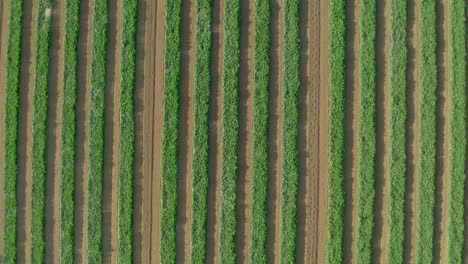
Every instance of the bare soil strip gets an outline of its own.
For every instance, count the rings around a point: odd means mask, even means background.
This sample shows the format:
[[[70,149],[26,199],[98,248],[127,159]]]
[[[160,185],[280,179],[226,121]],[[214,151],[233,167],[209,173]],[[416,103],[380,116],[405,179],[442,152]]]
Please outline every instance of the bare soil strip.
[[[346,241],[344,251],[344,259],[346,263],[355,263],[356,259],[355,249],[356,245],[357,217],[357,185],[359,158],[358,145],[359,137],[358,122],[359,100],[359,68],[358,64],[359,52],[359,24],[360,10],[359,1],[348,0],[346,13],[347,19],[347,28],[346,39],[348,46],[346,47],[345,106],[345,173],[345,191],[346,195],[345,200],[345,228],[344,241]]]
[[[46,260],[47,263],[59,263],[60,257],[60,179],[61,157],[61,127],[63,92],[64,51],[63,47],[64,43],[65,1],[54,1],[51,13],[52,17],[51,24],[51,36],[49,82],[49,100],[48,105],[49,111],[48,115],[47,148],[47,172],[46,187],[47,191],[46,196]]]
[[[281,129],[283,114],[282,110],[283,67],[283,50],[284,42],[282,41],[283,31],[283,23],[282,0],[276,0],[271,2],[271,24],[270,28],[271,32],[270,82],[269,109],[270,116],[269,117],[269,168],[268,198],[267,225],[267,259],[269,263],[279,263],[280,259],[280,235],[281,215],[280,211],[281,207],[281,150],[282,142]]]
[[[419,112],[420,92],[419,81],[420,83],[420,71],[419,67],[420,57],[419,52],[420,48],[419,41],[419,30],[420,26],[419,9],[419,0],[408,1],[407,20],[407,45],[408,51],[407,82],[408,86],[407,105],[408,109],[407,114],[407,169],[407,190],[405,196],[405,242],[404,263],[415,263],[416,253],[417,208],[418,173],[419,145],[419,120],[420,116]]]
[[[147,244],[143,248],[148,251],[148,258],[143,260],[146,263],[160,263],[160,215],[161,183],[160,172],[161,168],[162,136],[162,120],[164,68],[164,37],[165,9],[164,0],[158,0],[156,1],[148,1],[147,26],[147,38],[145,44],[145,52],[148,59],[145,63],[145,67],[147,71],[146,77],[152,76],[152,78],[146,78],[144,90],[145,98],[145,103],[148,107],[144,113],[144,121],[143,126],[147,136],[144,142],[148,142],[148,149],[143,150],[148,159],[146,160],[144,176],[147,178],[143,180],[149,188],[148,193],[150,203],[148,204],[149,208],[145,210],[144,214],[148,214],[148,221],[149,229],[144,238]]]
[[[138,0],[137,36],[136,37],[137,52],[136,57],[136,77],[135,100],[135,152],[134,175],[134,204],[133,227],[133,236],[134,234],[133,247],[134,259],[136,263],[143,263],[143,260],[148,261],[148,257],[147,240],[142,239],[149,233],[148,220],[149,216],[146,210],[150,201],[148,194],[149,185],[144,182],[144,175],[148,178],[152,174],[145,171],[144,165],[148,163],[145,158],[144,152],[150,144],[144,140],[148,138],[149,131],[144,130],[144,121],[146,105],[144,105],[145,97],[144,91],[145,87],[145,55],[146,23],[147,21],[146,16],[147,4],[145,0]]]
[[[121,1],[109,1],[109,7],[108,16],[109,21],[108,28],[108,34],[109,38],[107,46],[108,51],[107,55],[106,84],[105,111],[104,173],[103,186],[103,261],[106,263],[117,263],[118,231],[117,227],[118,217],[118,181],[120,129],[119,121],[120,107],[120,70],[121,36],[122,32],[121,23]]]
[[[319,135],[319,178],[317,183],[319,187],[318,194],[318,218],[316,222],[317,236],[318,241],[315,248],[316,252],[316,259],[315,264],[326,263],[327,232],[328,212],[328,170],[329,166],[328,149],[328,124],[329,112],[328,108],[329,94],[329,37],[329,1],[321,0],[320,5],[320,70],[320,100]]]
[[[245,0],[241,2],[240,56],[240,63],[239,120],[239,145],[238,149],[239,161],[239,172],[237,188],[237,220],[236,243],[236,260],[240,263],[249,263],[250,235],[251,203],[251,181],[252,151],[253,109],[253,45],[254,1]]]
[[[18,162],[17,201],[17,257],[18,263],[30,263],[31,241],[31,228],[30,224],[31,216],[31,179],[32,171],[31,162],[32,140],[32,104],[35,74],[34,69],[36,52],[35,47],[37,20],[37,4],[36,0],[24,0],[23,33],[21,57],[20,90],[19,113],[18,144]]]
[[[378,263],[386,263],[389,227],[388,226],[389,217],[388,216],[389,194],[389,176],[390,126],[389,85],[390,47],[390,27],[389,23],[390,15],[390,1],[377,1],[377,42],[376,46],[377,58],[377,114],[376,119],[377,123],[376,176],[375,224],[375,236],[373,246],[373,259]]]
[[[195,1],[183,1],[182,5],[181,56],[180,104],[179,143],[179,164],[177,214],[176,227],[177,259],[177,263],[184,263],[189,262],[190,257],[191,235],[192,180],[193,134],[194,110],[194,71],[195,49],[195,22],[196,16]]]
[[[221,195],[220,190],[221,164],[222,160],[221,153],[222,125],[221,119],[222,113],[222,104],[223,88],[222,90],[223,54],[224,26],[223,27],[224,15],[224,0],[213,2],[212,39],[213,37],[211,56],[211,85],[209,119],[209,180],[208,203],[207,236],[207,263],[213,264],[219,262],[219,233],[220,203]]]
[[[449,144],[450,108],[450,104],[449,49],[449,3],[446,1],[439,0],[436,2],[437,10],[437,63],[438,77],[437,104],[437,114],[436,118],[437,122],[436,167],[436,184],[435,207],[435,230],[434,237],[435,241],[434,252],[434,259],[436,263],[447,263],[448,224],[449,174]]]
[[[80,33],[78,43],[78,86],[77,109],[77,135],[76,140],[77,144],[76,155],[76,172],[75,187],[76,191],[75,200],[75,242],[74,249],[75,263],[86,263],[87,255],[87,213],[88,195],[87,191],[88,175],[88,149],[89,135],[88,131],[89,125],[90,81],[91,57],[91,51],[92,25],[91,21],[93,13],[92,4],[94,0],[88,0],[80,2]]]
[[[3,198],[4,182],[4,154],[4,143],[3,143],[5,135],[5,108],[6,76],[7,51],[8,35],[8,27],[9,5],[9,1],[0,1],[0,142],[2,142],[0,145],[0,213],[0,234],[3,234],[4,220],[3,222],[4,212],[4,202]],[[3,259],[3,239],[0,239],[0,259]]]

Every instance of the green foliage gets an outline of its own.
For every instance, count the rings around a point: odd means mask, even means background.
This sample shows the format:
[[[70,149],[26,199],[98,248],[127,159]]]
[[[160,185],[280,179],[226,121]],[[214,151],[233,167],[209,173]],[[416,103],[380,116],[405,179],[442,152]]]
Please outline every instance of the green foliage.
[[[328,184],[328,222],[327,227],[328,231],[327,248],[327,263],[331,264],[343,262],[343,258],[344,220],[345,200],[344,185],[344,122],[345,80],[345,53],[346,19],[346,1],[338,0],[330,0],[330,37],[329,58],[330,62],[329,69],[329,125],[329,166],[328,171],[329,175]]]
[[[133,207],[133,181],[134,167],[135,145],[134,97],[135,85],[136,59],[136,37],[138,6],[138,0],[122,0],[122,24],[121,57],[120,105],[120,126],[119,181],[119,191],[118,244],[118,259],[119,263],[132,263],[133,259],[132,246],[133,237],[132,233]]]
[[[281,263],[294,263],[296,259],[296,237],[297,215],[297,193],[299,170],[299,160],[297,136],[298,134],[298,94],[300,85],[299,74],[300,41],[299,32],[299,15],[300,0],[284,0],[284,15],[284,78],[282,99],[283,101],[283,112],[282,137],[283,141],[282,146],[282,178],[281,213],[282,217],[281,224]]]
[[[238,147],[239,115],[238,105],[239,101],[240,42],[240,0],[225,0],[224,30],[225,34],[224,39],[223,94],[222,127],[223,125],[222,146],[221,190],[220,229],[220,263],[235,263],[236,252],[235,248],[236,224],[236,191],[238,172],[238,162],[237,151]]]
[[[196,0],[196,31],[195,35],[196,43],[195,79],[194,114],[193,154],[192,169],[193,202],[192,203],[192,241],[191,263],[206,263],[206,232],[208,208],[208,181],[209,125],[208,121],[209,113],[210,83],[211,85],[210,68],[210,57],[212,36],[211,29],[212,16],[211,18],[213,0]]]
[[[62,263],[73,263],[74,259],[73,251],[74,245],[74,205],[75,181],[76,131],[77,127],[76,120],[77,89],[78,59],[78,47],[80,4],[80,0],[66,0],[66,16],[64,42],[64,61],[62,117],[61,162],[60,205],[60,231],[61,229],[60,239],[61,251],[60,256]]]
[[[23,1],[19,0],[9,0],[9,17],[8,26],[9,24],[7,59],[6,90],[5,95],[6,99],[5,106],[5,129],[4,148],[5,153],[4,166],[4,223],[2,239],[3,239],[3,249],[4,254],[2,262],[7,263],[16,263],[17,258],[16,239],[17,227],[16,223],[17,207],[17,197],[18,155],[17,143],[18,129],[18,116],[20,75],[22,32],[23,10]]]
[[[43,263],[45,260],[45,216],[46,182],[47,172],[46,163],[47,136],[48,94],[49,50],[51,27],[50,25],[51,21],[50,13],[53,3],[49,0],[38,0],[37,18],[36,47],[35,75],[33,101],[32,128],[33,132],[32,137],[32,160],[31,207],[31,261],[35,263]]]
[[[407,118],[406,105],[406,73],[407,55],[406,40],[407,16],[406,12],[407,4],[405,0],[392,0],[391,5],[391,27],[390,32],[391,36],[390,51],[390,107],[391,111],[390,118],[390,174],[389,207],[389,229],[388,252],[388,263],[403,263],[403,255],[404,251],[403,246],[405,235],[404,227],[405,215],[404,206],[405,202],[404,199],[406,187],[406,122]]]
[[[466,156],[466,84],[466,20],[465,16],[466,8],[466,1],[460,0],[450,0],[450,16],[449,20],[450,24],[450,75],[451,97],[450,124],[450,169],[449,192],[449,208],[448,231],[448,263],[463,263],[464,235],[464,198]]]
[[[270,41],[270,4],[268,0],[255,0],[254,60],[254,83],[253,106],[253,147],[252,170],[252,199],[251,238],[250,263],[266,263],[267,259],[266,236],[267,238],[267,190],[269,174],[268,173],[268,118],[269,112],[268,105],[269,85]]]
[[[175,0],[173,1],[166,1],[165,12],[166,10],[165,23],[165,36],[164,87],[163,128],[162,134],[163,138],[162,143],[162,170],[161,175],[162,179],[161,190],[161,247],[160,251],[161,257],[161,263],[176,263],[176,223],[177,201],[177,184],[178,168],[177,168],[179,137],[178,138],[179,118],[179,89],[181,69],[180,43],[181,21],[181,0]]]
[[[375,56],[376,52],[376,0],[361,0],[360,9],[360,27],[359,86],[360,91],[359,112],[359,167],[358,186],[357,239],[356,257],[358,263],[371,263],[372,253],[372,240],[374,228],[375,169],[376,139],[376,60]]]
[[[107,0],[94,0],[94,7],[93,31],[92,46],[91,86],[91,94],[89,124],[89,162],[88,203],[88,263],[102,263],[102,200],[104,165],[104,110],[105,98],[106,76],[106,70],[108,21],[107,17],[108,11]]]
[[[436,107],[437,99],[436,95],[437,85],[436,44],[436,8],[435,1],[427,0],[422,0],[420,8],[421,23],[420,32],[420,52],[421,56],[420,65],[421,72],[420,87],[421,91],[420,96],[420,152],[418,194],[418,218],[416,263],[431,263],[433,259],[434,225],[435,176],[436,152]]]

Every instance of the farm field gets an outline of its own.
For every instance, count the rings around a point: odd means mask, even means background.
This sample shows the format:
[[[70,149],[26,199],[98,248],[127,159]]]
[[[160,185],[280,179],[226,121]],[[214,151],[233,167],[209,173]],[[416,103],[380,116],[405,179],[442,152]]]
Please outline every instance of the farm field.
[[[464,0],[69,0],[1,0],[0,5],[0,263],[307,263],[390,263],[468,263],[468,131],[468,62],[468,3]]]

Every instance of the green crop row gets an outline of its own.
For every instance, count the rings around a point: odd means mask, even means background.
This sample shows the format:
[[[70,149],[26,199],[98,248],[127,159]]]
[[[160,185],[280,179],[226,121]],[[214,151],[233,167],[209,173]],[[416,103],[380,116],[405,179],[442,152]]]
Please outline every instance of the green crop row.
[[[282,178],[281,213],[282,217],[281,224],[281,263],[294,263],[296,259],[296,236],[297,214],[297,194],[299,170],[299,160],[297,136],[298,136],[298,96],[300,84],[299,73],[300,42],[299,25],[299,18],[300,0],[283,0],[284,12],[283,16],[284,22],[284,78],[282,98],[283,104],[282,145]]]
[[[37,16],[36,49],[35,72],[33,101],[32,128],[34,132],[32,135],[32,155],[31,212],[31,261],[35,263],[41,263],[45,261],[45,209],[47,168],[46,163],[48,108],[48,92],[49,50],[51,27],[51,19],[50,14],[52,7],[52,2],[49,0],[38,0]]]
[[[21,56],[22,31],[23,11],[23,1],[19,0],[9,0],[9,20],[8,24],[9,28],[8,38],[7,59],[6,89],[5,96],[5,132],[4,145],[5,156],[4,163],[4,220],[3,233],[2,237],[3,241],[3,263],[16,263],[17,257],[16,239],[17,227],[16,223],[17,207],[17,193],[18,157],[17,146],[19,93]]]
[[[89,195],[88,202],[88,262],[93,263],[98,263],[102,262],[102,199],[104,164],[104,112],[106,80],[106,71],[108,20],[107,16],[108,12],[107,0],[94,0],[94,7],[93,29],[92,44],[91,88],[91,94],[89,124],[89,161],[89,174],[88,191]]]
[[[344,222],[345,199],[344,186],[344,156],[345,152],[344,141],[344,124],[345,82],[345,59],[346,27],[346,1],[338,0],[330,0],[330,23],[329,27],[330,33],[329,60],[330,60],[329,71],[329,119],[328,128],[329,137],[328,198],[328,222],[327,227],[328,231],[327,248],[327,264],[340,263],[344,260],[343,256]]]
[[[161,210],[161,247],[160,251],[161,259],[161,263],[176,263],[176,225],[177,203],[178,151],[179,139],[178,135],[179,121],[179,89],[181,69],[181,58],[180,51],[181,43],[180,39],[181,25],[181,0],[176,0],[172,1],[166,1],[165,12],[166,10],[165,21],[164,80],[164,95],[162,143],[162,157]]]
[[[361,0],[360,5],[360,30],[359,81],[360,96],[359,105],[359,165],[358,188],[357,237],[356,259],[358,263],[371,263],[372,257],[372,241],[374,225],[375,171],[376,139],[376,48],[376,0]]]
[[[393,0],[391,3],[391,23],[390,34],[391,38],[390,49],[390,107],[391,111],[390,118],[390,174],[389,207],[389,228],[388,251],[388,263],[403,263],[403,255],[404,251],[403,246],[405,235],[404,228],[405,214],[404,207],[405,201],[404,201],[406,181],[406,122],[407,118],[406,105],[406,66],[407,62],[406,31],[407,3],[403,0]]]
[[[138,4],[138,0],[122,0],[122,29],[121,52],[120,108],[120,126],[119,181],[119,200],[118,204],[119,208],[118,225],[118,257],[119,263],[132,263],[133,259],[132,247],[133,235],[132,231],[133,209],[133,184],[135,145],[134,97],[136,68],[136,32],[137,26]]]
[[[238,162],[237,151],[238,147],[239,115],[238,105],[239,101],[240,42],[240,0],[225,0],[224,27],[225,37],[224,35],[223,96],[222,125],[223,126],[222,147],[221,192],[220,231],[220,263],[235,263],[236,259],[236,201],[237,197],[236,192],[238,173]]]
[[[450,172],[449,195],[448,243],[448,263],[463,263],[464,236],[464,200],[465,194],[464,190],[466,177],[465,175],[466,155],[466,60],[466,20],[465,16],[466,8],[466,1],[462,0],[450,0],[450,16],[449,20],[450,34],[450,75],[451,97],[450,124]]]
[[[420,32],[420,70],[421,74],[420,85],[421,90],[420,95],[420,138],[419,142],[420,148],[419,174],[418,185],[418,217],[417,242],[416,263],[431,263],[433,259],[434,225],[435,176],[436,152],[436,110],[437,96],[436,98],[437,82],[436,49],[436,6],[435,1],[424,0],[420,4],[420,15],[421,19]]]
[[[269,174],[268,171],[268,119],[269,111],[268,107],[269,85],[270,41],[270,4],[268,0],[255,0],[254,59],[254,82],[253,105],[253,147],[252,170],[252,201],[251,238],[250,263],[266,263],[267,259],[266,236],[267,238],[267,190]]]
[[[66,16],[64,42],[64,61],[63,84],[62,121],[61,160],[60,213],[60,227],[61,231],[60,240],[61,250],[60,256],[62,263],[73,263],[74,258],[73,254],[74,240],[74,205],[75,181],[76,131],[77,127],[76,122],[77,87],[78,61],[78,47],[80,4],[80,0],[66,0]]]
[[[192,180],[193,197],[192,208],[192,241],[191,263],[206,263],[206,231],[208,206],[208,161],[209,125],[208,121],[209,111],[210,86],[211,82],[210,69],[210,58],[212,34],[211,32],[212,14],[213,0],[196,0],[196,27],[195,40],[196,38],[195,68],[194,125],[193,143]]]

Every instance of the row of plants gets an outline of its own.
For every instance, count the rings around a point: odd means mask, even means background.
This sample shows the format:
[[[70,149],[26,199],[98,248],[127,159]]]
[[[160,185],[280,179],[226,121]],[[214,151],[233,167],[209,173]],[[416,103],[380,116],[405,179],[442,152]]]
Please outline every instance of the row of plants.
[[[176,231],[177,197],[178,157],[179,135],[178,131],[179,125],[179,90],[181,70],[181,57],[180,53],[181,43],[180,39],[181,27],[181,0],[165,1],[165,36],[164,59],[164,104],[163,108],[162,149],[161,196],[161,238],[160,259],[161,263],[176,263]]]
[[[462,0],[451,0],[449,9],[450,11],[449,26],[450,30],[450,86],[451,90],[450,131],[450,167],[449,190],[448,248],[448,263],[463,263],[464,238],[464,202],[465,192],[464,192],[466,176],[465,177],[466,159],[466,113],[467,109],[466,100],[466,54],[466,1]]]
[[[239,82],[240,60],[240,0],[226,0],[224,14],[224,34],[223,77],[223,95],[222,118],[222,155],[221,178],[221,198],[220,221],[220,263],[236,263],[236,228],[237,222],[236,215],[236,211],[238,168],[238,157],[237,157],[239,129]]]
[[[418,186],[418,210],[416,263],[431,263],[433,259],[434,225],[435,183],[436,145],[436,109],[437,99],[436,92],[438,84],[437,77],[436,53],[437,49],[436,24],[436,5],[435,1],[420,1],[420,15],[421,19],[420,32],[420,103],[420,122],[419,126],[420,136],[419,142],[420,148],[419,173]]]
[[[345,149],[344,142],[345,84],[345,73],[346,65],[345,61],[346,29],[346,2],[339,0],[330,0],[330,22],[329,26],[330,34],[329,59],[329,119],[328,123],[329,143],[328,192],[328,218],[327,229],[328,233],[327,244],[327,263],[342,263],[344,259],[343,253],[344,249],[343,241],[344,237],[344,216],[345,204],[344,181],[344,161]]]
[[[390,49],[390,157],[390,165],[389,176],[390,180],[389,193],[389,222],[388,255],[387,259],[388,263],[403,263],[405,231],[405,210],[404,212],[406,185],[406,123],[407,119],[406,100],[407,85],[406,78],[407,52],[406,42],[407,14],[407,5],[406,1],[391,1],[391,8],[390,35],[391,38]]]
[[[4,174],[4,214],[3,233],[2,237],[3,241],[3,263],[16,263],[17,257],[17,249],[16,245],[17,237],[17,187],[18,165],[18,118],[20,74],[21,60],[22,31],[23,11],[23,1],[19,0],[10,0],[9,3],[8,37],[6,82],[5,101],[5,132],[4,145],[5,156],[4,159]]]
[[[358,187],[358,195],[356,249],[356,257],[358,263],[371,263],[372,257],[372,243],[374,224],[375,173],[376,139],[376,40],[376,0],[361,0],[360,5],[360,44],[359,67],[359,92],[360,96],[359,103],[359,164]]]
[[[212,35],[211,30],[213,0],[196,0],[196,25],[195,40],[196,46],[195,57],[194,117],[193,151],[192,172],[192,187],[193,191],[192,210],[192,224],[191,228],[192,234],[191,263],[206,263],[206,235],[208,208],[208,181],[209,125],[208,121],[209,113],[209,106],[211,77],[210,74]]]
[[[104,166],[104,122],[105,118],[104,111],[105,100],[107,44],[108,40],[108,20],[107,16],[108,12],[108,4],[107,0],[95,0],[93,12],[94,14],[93,22],[91,76],[91,88],[90,92],[91,96],[90,105],[89,128],[89,160],[93,162],[89,162],[88,203],[88,262],[93,263],[98,263],[102,262],[102,201]]]
[[[297,139],[298,133],[298,97],[300,84],[299,73],[300,43],[299,23],[300,11],[300,0],[283,0],[284,40],[284,73],[282,99],[283,109],[282,140],[282,178],[281,187],[282,191],[281,198],[281,251],[280,258],[282,263],[294,263],[296,260],[296,247],[297,205],[297,196],[299,169],[299,162],[298,143]]]
[[[77,127],[76,120],[76,110],[78,87],[77,75],[78,73],[78,46],[79,30],[80,0],[67,0],[65,3],[65,9],[66,17],[64,33],[64,61],[63,84],[62,121],[61,158],[60,205],[60,258],[63,263],[73,263],[74,259],[73,251],[74,247],[74,205],[75,201],[74,197],[75,189],[75,178],[76,136]]]
[[[132,248],[133,238],[132,225],[133,219],[133,181],[134,169],[135,147],[135,102],[134,97],[136,77],[136,43],[138,4],[138,0],[122,0],[122,29],[121,52],[121,69],[120,92],[120,135],[119,158],[119,168],[118,229],[118,261],[121,263],[133,263],[133,257]]]
[[[52,2],[49,0],[39,0],[37,8],[37,27],[35,43],[36,47],[36,53],[34,83],[33,93],[32,128],[32,157],[31,194],[31,261],[35,263],[41,263],[45,261],[45,215],[47,164],[46,158],[47,144],[48,103],[48,95],[49,81],[48,77],[49,67],[49,52],[51,28],[51,18],[50,14],[52,7]]]
[[[251,222],[250,263],[267,263],[267,258],[266,238],[267,236],[267,190],[269,174],[268,169],[268,123],[269,109],[268,104],[269,100],[270,48],[270,17],[271,9],[269,1],[261,0],[255,0],[254,5],[255,18],[254,27],[254,56],[253,60],[254,66],[253,119],[253,144],[252,173],[252,198],[251,207],[252,213]]]

